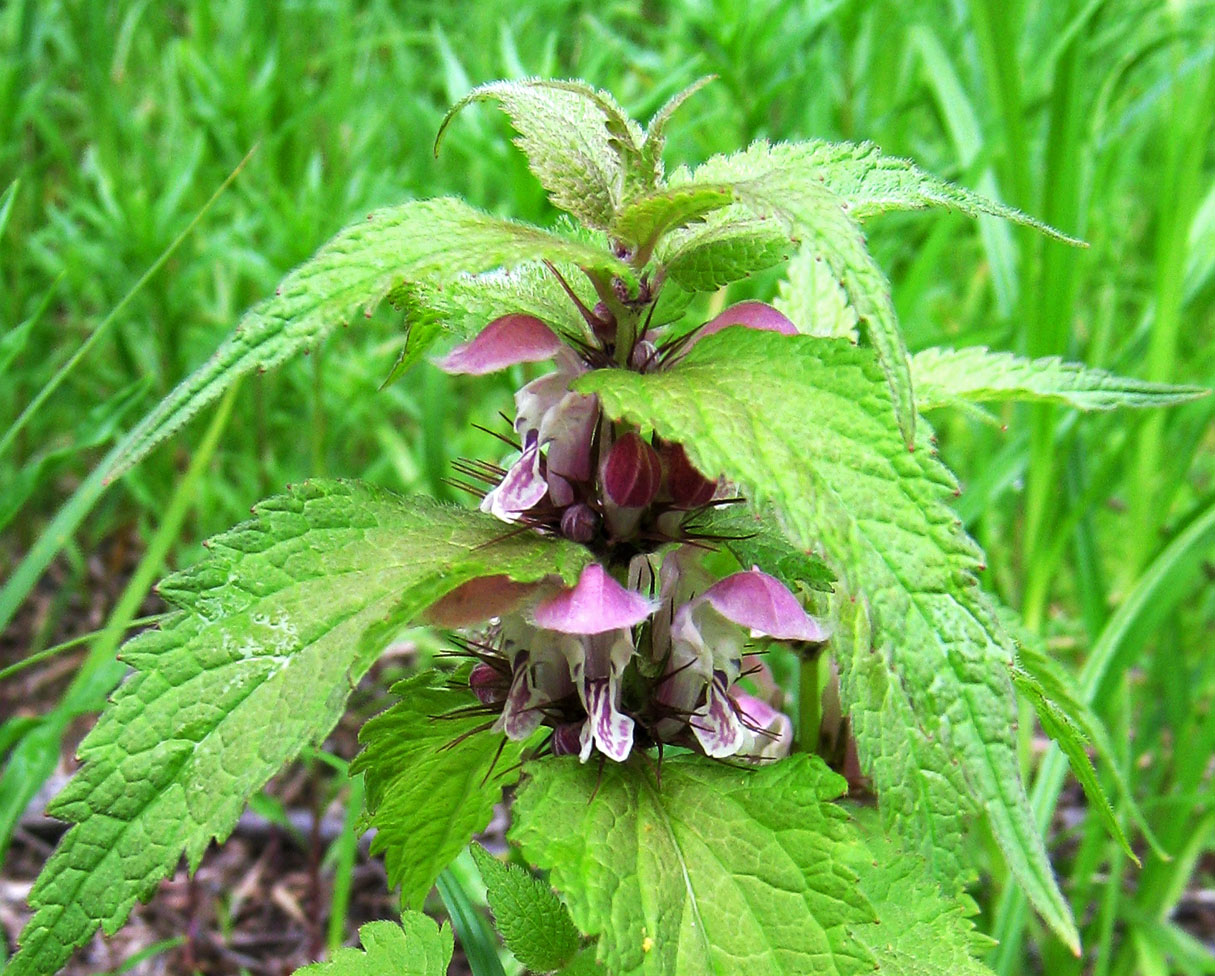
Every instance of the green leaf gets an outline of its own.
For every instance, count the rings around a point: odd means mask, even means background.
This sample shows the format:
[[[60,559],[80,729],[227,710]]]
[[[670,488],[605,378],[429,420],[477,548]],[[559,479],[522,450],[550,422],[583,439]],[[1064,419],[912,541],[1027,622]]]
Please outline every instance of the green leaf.
[[[372,841],[372,854],[384,853],[389,886],[402,888],[402,902],[408,907],[420,907],[439,874],[489,821],[504,786],[514,781],[514,775],[493,775],[491,770],[509,771],[520,762],[521,746],[483,728],[488,722],[483,711],[466,711],[478,703],[465,684],[463,689],[448,685],[441,674],[427,671],[395,684],[390,691],[401,700],[365,724],[358,735],[364,748],[351,765],[351,775],[364,774],[367,793],[367,824],[378,831]]]
[[[805,168],[848,204],[851,213],[858,220],[893,210],[914,210],[937,207],[957,210],[972,217],[988,214],[1031,227],[1057,240],[1084,247],[1081,242],[1017,210],[924,172],[909,160],[885,155],[872,143],[853,144],[813,141],[798,146]]]
[[[547,259],[632,277],[629,268],[606,251],[530,226],[500,219],[476,210],[454,197],[408,203],[376,212],[340,232],[311,259],[288,275],[273,295],[252,308],[211,358],[181,383],[128,434],[108,476],[111,480],[124,472],[226,389],[236,378],[251,371],[273,369],[302,349],[311,348],[360,309],[368,316],[384,297],[405,280],[436,284],[463,272],[479,272]]]
[[[881,923],[877,928],[861,928],[857,934],[876,958],[881,976],[991,976],[991,971],[977,960],[996,944],[975,930],[970,918],[976,910],[969,898],[946,898],[921,861],[875,832],[865,834],[869,850],[866,857],[853,862],[863,893],[873,906]]]
[[[869,352],[844,341],[780,335],[733,327],[702,340],[675,369],[648,375],[602,370],[582,376],[573,386],[581,393],[598,392],[609,415],[654,428],[661,437],[682,443],[697,469],[729,478],[757,505],[772,504],[795,544],[823,552],[846,591],[867,601],[879,661],[889,671],[887,685],[904,688],[913,717],[928,742],[939,741],[957,763],[967,794],[950,781],[932,783],[932,793],[954,792],[948,807],[965,810],[971,794],[983,807],[1011,870],[1048,923],[1073,947],[1079,942],[1067,903],[1059,891],[1024,793],[1012,733],[1014,699],[1009,676],[1014,647],[978,586],[976,574],[982,567],[978,549],[962,530],[949,504],[957,488],[951,474],[925,449],[908,451],[892,418],[880,373]],[[871,740],[858,742],[867,763],[882,744]],[[901,774],[917,778],[921,771],[908,764]]]
[[[1005,352],[993,352],[981,346],[956,349],[930,348],[918,353],[910,360],[917,405],[922,410],[981,401],[1017,400],[1054,402],[1085,410],[1108,410],[1122,407],[1145,408],[1171,405],[1207,395],[1210,391],[1203,387],[1174,385],[1116,376],[1103,370],[1065,361],[1055,357],[1031,360]]]
[[[573,758],[532,763],[515,802],[513,835],[529,861],[548,871],[580,930],[599,937],[598,959],[613,976],[642,973],[670,976],[734,976],[738,974],[872,973],[874,963],[855,933],[873,924],[873,915],[845,861],[857,838],[842,809],[828,801],[841,793],[845,783],[816,757],[801,755],[761,768],[738,768],[691,757],[666,758],[658,782],[653,769],[640,763],[584,766]]]
[[[801,333],[826,338],[846,338],[855,344],[858,340],[858,319],[837,279],[826,264],[813,250],[804,248],[798,251],[787,264],[784,279],[778,284],[778,296],[772,304],[795,324]],[[919,390],[917,385],[915,389],[918,398]]]
[[[733,192],[729,187],[705,185],[686,185],[663,188],[633,199],[623,208],[615,221],[612,231],[613,237],[636,245],[639,255],[638,264],[644,263],[659,238],[670,231],[703,221],[704,217],[733,203]]]
[[[138,899],[146,899],[185,855],[194,868],[210,842],[227,837],[247,800],[307,743],[322,741],[342,713],[348,693],[378,654],[389,635],[446,593],[469,579],[496,573],[530,581],[555,573],[572,582],[588,559],[581,547],[531,534],[503,538],[503,525],[491,516],[350,482],[308,482],[257,506],[254,519],[211,541],[206,559],[160,584],[161,595],[184,611],[126,645],[121,657],[135,669],[78,750],[84,766],[50,807],[51,814],[74,823],[36,881],[29,900],[35,911],[7,973],[12,976],[55,972],[98,927],[113,935]]]
[[[891,299],[889,282],[868,251],[862,231],[849,212],[848,203],[829,189],[813,159],[813,144],[769,144],[761,140],[736,155],[712,157],[687,177],[693,184],[733,185],[737,200],[758,217],[775,217],[785,221],[792,236],[800,241],[803,248],[822,258],[839,281],[852,308],[865,324],[869,340],[875,349],[889,385],[895,413],[907,444],[914,444],[915,413],[907,353]]]
[[[553,204],[594,228],[609,229],[632,181],[641,180],[641,190],[653,188],[641,165],[641,146],[645,135],[606,92],[596,90],[581,81],[527,80],[494,82],[477,87],[453,106],[442,122],[435,144],[436,152],[448,124],[461,109],[476,101],[498,100],[519,135],[516,143],[527,156],[530,169],[548,193]]]
[[[730,505],[708,509],[685,524],[683,529],[694,534],[704,534],[711,545],[718,539],[733,554],[744,569],[757,565],[789,586],[801,583],[815,590],[831,592],[835,577],[828,566],[813,552],[793,544],[779,528],[774,514],[770,511],[757,512],[747,505]]]
[[[666,128],[674,114],[684,103],[708,84],[717,79],[715,74],[702,77],[671,97],[658,111],[647,125],[644,142],[642,146],[642,167],[654,185],[661,183],[664,172],[662,157],[665,148]]]
[[[581,938],[570,917],[567,909],[550,887],[517,865],[507,865],[477,844],[472,844],[471,852],[487,888],[487,897],[498,930],[511,954],[529,970],[545,973],[560,969],[572,961],[581,947]]]
[[[831,644],[840,672],[842,698],[846,704],[860,759],[878,795],[879,811],[884,829],[897,836],[902,846],[920,859],[950,893],[962,891],[975,874],[966,862],[964,842],[968,822],[980,812],[961,767],[942,738],[931,733],[931,723],[925,723],[917,713],[916,698],[905,685],[889,654],[874,644],[867,602],[837,586],[832,615]]]
[[[789,230],[777,219],[755,216],[739,206],[731,206],[707,215],[703,223],[674,231],[660,241],[656,253],[658,262],[665,270],[667,277],[692,292],[712,291],[784,261],[794,249]]]
[[[359,934],[363,949],[345,948],[337,950],[329,961],[306,966],[295,971],[294,976],[446,976],[453,952],[454,942],[451,928],[445,925],[441,928],[427,916],[416,912],[405,912],[399,925],[389,921],[370,922],[360,927]]]
[[[1034,708],[1044,732],[1058,743],[1092,807],[1112,838],[1120,844],[1131,859],[1138,864],[1140,860],[1131,848],[1099,782],[1087,750],[1090,746],[1102,768],[1113,783],[1116,794],[1154,851],[1166,862],[1171,859],[1154,834],[1122,772],[1104,724],[1077,696],[1070,678],[1061,666],[1051,658],[1031,635],[1022,631],[1017,634],[1019,641],[1017,660],[1012,673],[1015,688]]]

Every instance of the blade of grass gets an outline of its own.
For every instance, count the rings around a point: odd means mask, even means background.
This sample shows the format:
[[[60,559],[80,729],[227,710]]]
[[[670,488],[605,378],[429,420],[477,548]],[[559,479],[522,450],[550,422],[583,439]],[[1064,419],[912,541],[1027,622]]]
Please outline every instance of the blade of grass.
[[[332,849],[335,853],[334,875],[327,934],[327,943],[330,956],[343,945],[346,939],[347,921],[360,833],[357,827],[363,811],[364,790],[362,774],[351,778],[341,833],[333,843]]]
[[[487,921],[477,912],[467,891],[449,867],[438,878],[437,887],[474,976],[506,976],[498,954],[497,942]]]
[[[212,206],[233,182],[257,150],[254,145],[186,226],[173,240],[69,358],[52,376],[27,405],[10,428],[0,439],[0,457],[6,451],[18,433],[73,369],[118,318],[127,306],[164,265],[181,244],[201,221]]]
[[[158,576],[168,552],[177,541],[180,529],[194,502],[196,491],[230,418],[238,385],[234,385],[221,401],[146,550],[109,617],[99,639],[95,641],[67,691],[53,710],[16,745],[0,778],[0,865],[4,860],[13,831],[28,804],[53,771],[60,752],[60,743],[67,726],[76,716],[99,710],[126,669],[114,656],[122,635],[129,628],[139,607]]]
[[[100,638],[109,639],[112,635],[108,630],[100,629],[68,640],[28,656],[0,670],[0,682],[23,670],[79,645]],[[168,614],[154,614],[132,620],[126,626],[126,630],[158,622]]]
[[[1091,706],[1130,664],[1155,625],[1175,608],[1190,591],[1192,581],[1215,545],[1215,502],[1211,502],[1160,554],[1141,575],[1135,586],[1107,622],[1080,674],[1076,698]],[[997,911],[993,935],[1004,949],[997,951],[996,968],[1019,952],[1020,938],[1027,919],[1027,902],[1018,888],[1005,888]],[[1057,747],[1052,746],[1041,765],[1031,793],[1031,802],[1039,828],[1045,830],[1054,811],[1066,772],[1066,759]]]

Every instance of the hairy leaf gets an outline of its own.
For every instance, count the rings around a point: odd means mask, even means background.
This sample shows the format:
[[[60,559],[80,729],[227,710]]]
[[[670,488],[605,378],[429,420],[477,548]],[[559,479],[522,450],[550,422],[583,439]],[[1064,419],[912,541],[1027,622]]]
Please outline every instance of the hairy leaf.
[[[663,188],[643,196],[636,197],[625,206],[616,219],[612,232],[615,237],[635,245],[642,255],[648,255],[659,238],[672,230],[702,221],[707,214],[720,210],[733,202],[733,194],[730,188],[707,185],[688,185]]]
[[[757,565],[789,586],[800,583],[818,591],[831,592],[835,577],[828,566],[813,552],[793,544],[779,528],[776,519],[770,511],[758,512],[745,505],[733,505],[713,508],[697,515],[684,526],[686,530],[697,535],[703,534],[711,545],[717,540],[729,550],[745,569]]]
[[[778,284],[778,296],[772,304],[796,325],[801,333],[826,338],[846,338],[855,344],[858,340],[858,319],[837,279],[826,263],[811,249],[804,248],[799,250],[787,264],[784,279]]]
[[[1031,360],[1005,352],[994,352],[982,347],[968,347],[959,349],[929,348],[915,354],[911,363],[917,406],[922,410],[980,401],[1019,400],[1056,402],[1084,410],[1108,410],[1123,407],[1145,408],[1171,405],[1207,395],[1210,391],[1202,387],[1173,385],[1117,376],[1102,370],[1064,361],[1056,357]]]
[[[121,657],[135,669],[78,751],[85,765],[53,803],[49,813],[74,823],[41,873],[29,898],[35,911],[7,973],[15,976],[56,971],[99,925],[111,935],[126,918],[136,900],[147,898],[184,855],[195,868],[209,842],[227,837],[248,798],[307,743],[322,741],[342,713],[348,693],[380,651],[388,635],[456,586],[472,578],[496,573],[531,581],[553,573],[574,581],[588,556],[573,544],[528,534],[503,539],[503,524],[490,516],[349,482],[308,482],[257,506],[254,519],[211,541],[208,558],[161,583],[160,593],[183,611],[126,645]]]
[[[813,141],[802,145],[806,167],[813,168],[815,177],[824,181],[831,191],[845,201],[854,217],[859,220],[893,210],[914,210],[936,207],[954,209],[972,217],[988,214],[1031,227],[1055,239],[1074,244],[1083,243],[1017,210],[924,172],[909,160],[885,155],[872,143],[853,144]]]
[[[496,926],[507,947],[521,964],[534,972],[549,972],[562,968],[571,962],[581,947],[581,940],[566,908],[550,887],[519,866],[504,864],[478,844],[472,844],[471,852],[487,888],[487,899],[494,916]]]
[[[364,773],[367,795],[367,825],[376,828],[371,853],[383,853],[390,886],[401,887],[403,904],[419,908],[441,872],[488,823],[504,786],[514,782],[512,771],[521,758],[521,746],[487,730],[485,714],[468,710],[478,704],[465,684],[463,689],[449,685],[442,674],[424,672],[395,684],[390,691],[401,700],[364,724],[358,736],[364,748],[351,765],[351,774]]]
[[[861,229],[848,211],[848,203],[830,190],[813,160],[813,144],[769,144],[761,140],[736,155],[711,157],[688,177],[693,184],[733,185],[737,200],[758,216],[782,218],[803,248],[822,258],[842,285],[850,305],[865,323],[869,340],[875,349],[889,385],[895,413],[907,444],[914,444],[915,413],[907,353],[891,299],[889,282],[869,253]]]
[[[217,397],[241,374],[272,369],[303,349],[314,346],[361,308],[368,316],[384,297],[406,280],[433,284],[463,272],[479,272],[546,259],[631,276],[629,268],[606,251],[543,230],[485,214],[454,198],[413,202],[376,212],[340,232],[311,259],[288,275],[273,295],[252,308],[211,358],[181,383],[127,435],[109,478],[120,475]]]
[[[949,893],[961,892],[975,874],[965,861],[964,839],[966,825],[979,811],[960,764],[955,762],[947,741],[933,734],[916,710],[916,698],[903,683],[889,643],[884,647],[875,647],[866,601],[837,587],[832,616],[831,645],[840,671],[841,697],[846,704],[862,767],[868,772],[877,795],[882,826],[899,839],[902,846],[919,857]]]
[[[676,111],[689,99],[718,76],[709,75],[700,78],[684,89],[672,96],[658,111],[647,125],[644,142],[642,146],[642,167],[654,185],[659,185],[664,174],[662,156],[665,148],[666,128]]]
[[[645,178],[640,156],[644,134],[606,92],[596,90],[581,81],[527,80],[493,82],[476,88],[454,105],[442,122],[436,141],[436,151],[448,124],[459,111],[475,101],[498,100],[518,134],[517,144],[527,157],[530,169],[548,192],[552,203],[593,228],[609,229],[632,181],[641,179],[641,191],[654,186]]]
[[[530,862],[548,870],[580,930],[599,936],[598,959],[613,976],[642,973],[678,976],[776,976],[814,972],[871,974],[874,964],[855,933],[873,925],[873,916],[846,861],[858,839],[841,808],[829,802],[845,784],[816,757],[801,755],[763,768],[737,768],[689,757],[664,760],[659,781],[652,769],[640,763],[587,766],[565,759],[532,763],[516,800],[513,836]]]
[[[337,950],[329,961],[306,966],[296,971],[295,976],[446,976],[454,947],[453,933],[446,923],[441,929],[431,918],[417,912],[405,912],[399,925],[389,921],[374,921],[361,926],[359,932],[362,949],[344,948]]]
[[[777,219],[754,216],[739,206],[731,206],[707,216],[702,224],[674,231],[659,242],[657,259],[669,279],[691,291],[712,291],[784,261],[794,248],[789,230]]]
[[[673,370],[647,375],[601,370],[579,378],[575,390],[598,393],[608,414],[653,427],[661,437],[682,443],[698,470],[731,478],[757,504],[773,504],[794,543],[823,551],[846,591],[866,598],[880,659],[906,691],[917,724],[947,748],[970,792],[983,807],[1011,869],[1045,919],[1073,948],[1079,943],[1067,902],[1059,891],[1025,797],[1013,741],[1013,695],[1009,677],[1014,647],[979,588],[975,574],[982,568],[978,549],[960,528],[948,502],[957,489],[951,474],[926,450],[907,451],[891,413],[872,354],[845,341],[781,335],[733,327],[702,340]],[[967,796],[955,795],[952,806],[965,809]],[[914,767],[903,770],[908,778],[921,775]]]
[[[876,832],[866,832],[867,857],[852,862],[860,878],[860,887],[875,909],[881,924],[875,929],[860,929],[858,936],[874,954],[881,976],[991,976],[991,971],[977,960],[994,946],[994,942],[976,931],[970,919],[976,909],[968,897],[946,898],[926,871],[924,863],[891,843]]]

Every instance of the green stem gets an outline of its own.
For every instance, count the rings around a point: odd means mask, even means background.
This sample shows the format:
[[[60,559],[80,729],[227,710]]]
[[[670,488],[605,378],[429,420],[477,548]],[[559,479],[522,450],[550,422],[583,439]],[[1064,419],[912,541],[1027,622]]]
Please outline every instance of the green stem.
[[[811,753],[817,752],[822,719],[822,690],[821,674],[822,654],[816,650],[801,659],[799,673],[798,725],[797,730],[796,751]]]

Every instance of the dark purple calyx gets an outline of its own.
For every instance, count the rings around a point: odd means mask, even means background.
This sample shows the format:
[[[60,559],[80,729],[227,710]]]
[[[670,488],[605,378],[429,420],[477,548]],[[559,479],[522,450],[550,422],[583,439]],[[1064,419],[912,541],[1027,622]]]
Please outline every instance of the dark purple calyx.
[[[483,662],[477,664],[472,670],[469,677],[469,686],[480,702],[485,705],[501,704],[506,698],[510,687],[510,683],[506,676],[490,665]]]
[[[606,494],[614,504],[625,508],[641,508],[650,504],[658,494],[662,479],[662,464],[657,452],[635,432],[629,432],[617,440],[612,447],[603,465],[603,483]]]
[[[718,486],[718,482],[709,479],[693,466],[681,444],[672,443],[663,445],[662,453],[666,466],[668,490],[675,508],[688,509],[697,508],[707,504],[713,498]]]

